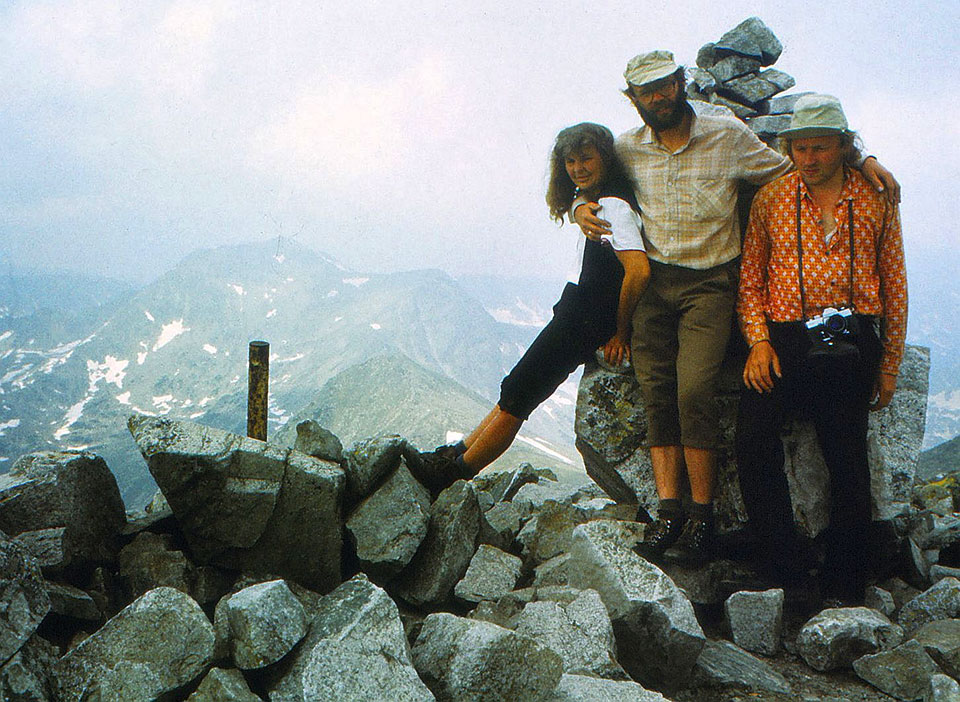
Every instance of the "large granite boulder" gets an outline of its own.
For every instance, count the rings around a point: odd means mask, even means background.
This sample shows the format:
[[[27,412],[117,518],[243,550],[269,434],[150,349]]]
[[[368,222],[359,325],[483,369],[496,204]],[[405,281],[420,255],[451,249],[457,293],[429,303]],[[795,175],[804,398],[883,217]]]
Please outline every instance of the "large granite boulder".
[[[620,372],[591,364],[586,367],[579,388],[576,416],[577,447],[583,456],[587,473],[612,497],[621,502],[638,503],[642,509],[655,514],[657,501],[648,451],[643,447],[648,426],[634,373]],[[886,521],[909,513],[916,465],[923,437],[929,368],[929,349],[908,345],[901,368],[896,392],[890,406],[880,412],[871,413],[869,441],[874,519]],[[784,433],[785,464],[797,526],[806,535],[814,537],[827,526],[829,515],[828,491],[829,477],[809,421],[788,423]],[[742,360],[727,359],[718,404],[721,428],[721,444],[718,454],[717,520],[720,531],[732,531],[744,527],[746,520],[736,472],[733,447]]]
[[[218,644],[225,643],[235,665],[243,670],[259,669],[274,663],[289,653],[304,637],[308,630],[307,618],[304,608],[283,580],[275,580],[252,585],[224,598],[216,609],[215,624]]]
[[[318,601],[312,612],[309,633],[289,658],[281,662],[269,687],[271,700],[287,702],[344,702],[348,700],[396,700],[400,702],[429,702],[433,696],[418,676],[412,665],[409,647],[397,607],[387,594],[361,574],[344,583]]]
[[[152,702],[179,689],[203,674],[213,658],[214,640],[213,626],[196,602],[187,595],[173,588],[161,587],[144,594],[56,662],[52,670],[59,702],[78,702],[95,699],[101,702]]]
[[[566,603],[547,600],[540,600],[528,603],[516,619],[515,632],[531,638],[546,646],[558,654],[562,660],[564,673],[576,674],[622,680],[629,678],[616,659],[616,645],[611,622],[602,600],[594,590],[584,590],[579,593],[573,601]]]
[[[15,654],[34,633],[50,609],[51,604],[40,569],[32,557],[23,547],[0,532],[0,665]]]
[[[426,535],[430,516],[430,494],[412,475],[403,462],[389,478],[360,504],[347,520],[346,527],[358,559],[366,572],[387,577],[395,575],[409,564]]]
[[[635,682],[604,679],[590,676],[565,673],[552,693],[545,698],[544,702],[668,702],[670,701],[658,692],[647,690]]]
[[[891,648],[900,644],[904,638],[903,630],[880,613],[863,607],[833,608],[824,610],[810,619],[800,630],[797,637],[797,648],[800,655],[809,666],[819,671],[828,671],[850,666],[854,661],[862,656]]]
[[[899,613],[898,622],[909,635],[930,622],[956,618],[960,617],[960,579],[948,577],[941,580],[903,605]]]
[[[0,529],[11,536],[19,535],[25,546],[35,542],[46,555],[40,560],[47,573],[109,562],[116,554],[119,535],[126,521],[124,507],[116,481],[103,459],[91,453],[80,451],[44,451],[23,456],[14,463],[9,473],[0,476]]]
[[[635,680],[656,686],[680,686],[685,683],[704,645],[705,638],[690,602],[679,588],[661,570],[625,547],[623,534],[616,522],[597,520],[579,526],[575,529],[568,574],[571,586],[598,591],[609,613],[616,637],[619,662]]]
[[[262,702],[261,698],[252,693],[242,673],[237,670],[231,669],[213,668],[205,677],[194,693],[187,698],[187,702]]]
[[[480,530],[480,510],[474,485],[465,481],[458,481],[439,495],[431,507],[430,518],[427,534],[413,559],[394,584],[394,591],[408,602],[417,606],[438,605],[446,601],[452,596],[454,588],[466,572],[475,552]]]
[[[542,702],[557,685],[562,675],[562,661],[556,653],[528,637],[488,622],[461,618],[447,612],[427,616],[412,649],[413,661],[418,672],[440,702],[480,702],[507,701]]]
[[[253,439],[191,423],[161,418],[134,416],[127,422],[152,474],[173,511],[197,562],[241,570],[271,573],[289,578],[321,591],[328,591],[339,583],[342,542],[340,508],[345,476],[338,465]]]
[[[54,698],[50,677],[50,671],[57,659],[58,654],[56,647],[38,636],[32,636],[16,653],[0,666],[0,700],[12,702],[53,702]]]

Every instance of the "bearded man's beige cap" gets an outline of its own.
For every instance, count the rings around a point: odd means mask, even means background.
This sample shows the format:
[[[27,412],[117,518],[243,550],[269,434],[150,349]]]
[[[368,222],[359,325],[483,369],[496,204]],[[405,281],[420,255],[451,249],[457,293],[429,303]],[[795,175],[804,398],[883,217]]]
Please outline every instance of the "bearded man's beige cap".
[[[637,55],[628,62],[624,75],[627,83],[638,87],[664,78],[676,72],[678,68],[672,53],[664,50],[657,50]]]

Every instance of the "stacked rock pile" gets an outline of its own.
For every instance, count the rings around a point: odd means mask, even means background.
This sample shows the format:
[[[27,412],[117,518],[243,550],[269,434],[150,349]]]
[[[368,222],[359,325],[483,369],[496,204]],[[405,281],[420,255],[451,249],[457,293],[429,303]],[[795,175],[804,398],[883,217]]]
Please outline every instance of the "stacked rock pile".
[[[947,700],[960,691],[960,505],[942,482],[921,490],[925,506],[910,523],[910,542],[933,566],[909,569],[871,589],[868,606],[825,609],[801,626],[786,627],[784,591],[718,593],[715,574],[666,572],[632,552],[644,526],[634,521],[636,504],[617,504],[593,484],[572,487],[529,465],[453,484],[433,501],[409,469],[421,455],[400,436],[376,437],[343,449],[336,438],[310,421],[301,425],[295,450],[185,422],[134,416],[128,424],[161,490],[145,511],[124,513],[114,479],[103,460],[85,451],[24,455],[0,481],[0,699],[13,702],[288,701],[414,700],[578,702],[734,699],[740,695],[771,700],[815,699],[819,691],[852,690],[850,699],[888,699],[848,674],[839,689],[830,679],[811,691],[806,679],[780,672],[784,661],[805,661],[811,678],[852,669],[861,680],[899,699]],[[723,603],[723,624],[696,600]]]
[[[769,143],[782,130],[788,127],[791,114],[797,99],[805,93],[778,95],[795,86],[795,79],[785,72],[771,67],[780,57],[783,46],[771,30],[757,17],[751,17],[724,34],[718,41],[705,44],[698,52],[696,66],[688,69],[688,96],[692,99],[723,106],[745,121],[762,140]]]

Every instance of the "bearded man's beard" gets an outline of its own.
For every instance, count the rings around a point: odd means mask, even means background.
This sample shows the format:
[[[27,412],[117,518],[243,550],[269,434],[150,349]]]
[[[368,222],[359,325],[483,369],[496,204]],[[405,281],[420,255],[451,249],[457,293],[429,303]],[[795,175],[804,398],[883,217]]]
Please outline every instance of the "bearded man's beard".
[[[665,115],[661,116],[651,110],[646,109],[639,104],[635,102],[635,106],[645,124],[657,132],[663,131],[678,126],[682,121],[688,107],[685,94],[679,90],[677,95],[672,102],[672,109]]]

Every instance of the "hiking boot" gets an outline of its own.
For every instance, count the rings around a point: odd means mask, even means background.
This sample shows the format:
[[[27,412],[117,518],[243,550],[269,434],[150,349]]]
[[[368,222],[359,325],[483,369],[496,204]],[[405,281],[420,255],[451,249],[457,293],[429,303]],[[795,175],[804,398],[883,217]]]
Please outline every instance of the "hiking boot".
[[[682,513],[659,516],[655,521],[646,525],[643,540],[634,547],[634,551],[649,561],[653,561],[661,557],[668,548],[676,542],[680,535],[686,519]]]
[[[450,456],[451,451],[445,451],[450,447],[444,446],[432,452],[421,454],[419,464],[409,463],[408,467],[413,475],[430,493],[431,501],[436,500],[440,493],[459,479],[470,480],[473,476],[460,459],[462,454]]]
[[[664,552],[664,559],[672,563],[684,566],[702,566],[711,560],[715,549],[715,537],[712,520],[695,519],[691,518],[685,524],[679,537],[673,545]]]

